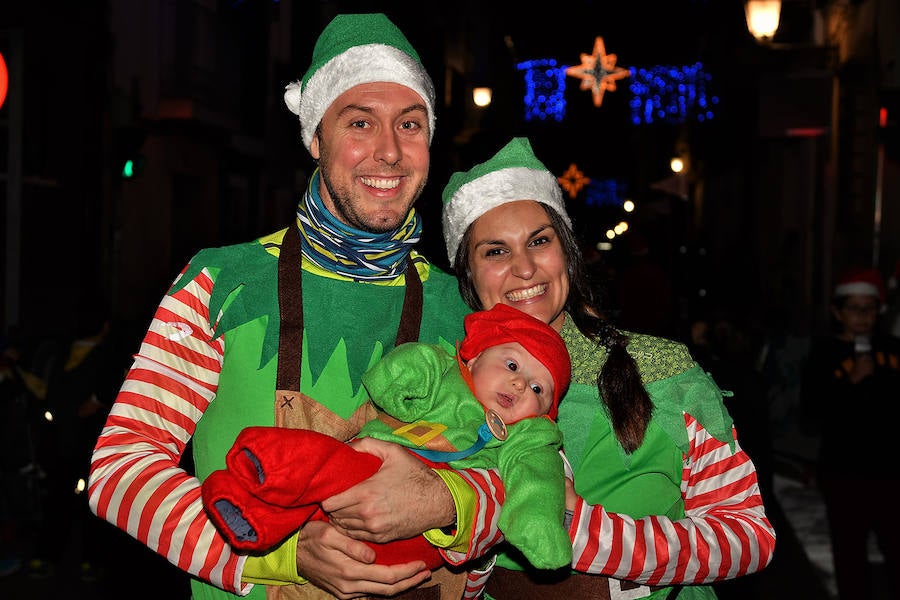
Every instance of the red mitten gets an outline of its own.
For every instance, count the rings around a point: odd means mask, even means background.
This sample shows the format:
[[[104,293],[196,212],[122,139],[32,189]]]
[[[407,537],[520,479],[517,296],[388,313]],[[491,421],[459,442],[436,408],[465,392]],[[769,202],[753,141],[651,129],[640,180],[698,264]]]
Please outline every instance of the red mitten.
[[[328,520],[318,505],[322,500],[341,492],[368,478],[380,468],[381,460],[374,455],[356,451],[345,443],[315,431],[272,427],[248,427],[241,432],[226,457],[226,470],[214,471],[202,484],[203,501],[212,520],[233,547],[247,551],[260,551],[269,549],[287,537],[311,518]],[[440,552],[422,536],[415,537],[383,544],[364,542],[376,551],[376,563],[389,565],[424,559],[429,570],[444,564]]]
[[[374,455],[358,452],[345,443],[324,434],[309,430],[258,426],[245,428],[239,435],[226,457],[226,466],[237,481],[241,482],[249,493],[270,504],[287,507],[316,504],[329,497],[346,490],[377,472],[382,461]]]
[[[245,484],[227,470],[216,470],[202,482],[201,491],[207,513],[215,525],[231,546],[242,551],[255,552],[268,550],[287,538],[319,510],[315,504],[292,508],[280,507],[266,502],[249,493]]]

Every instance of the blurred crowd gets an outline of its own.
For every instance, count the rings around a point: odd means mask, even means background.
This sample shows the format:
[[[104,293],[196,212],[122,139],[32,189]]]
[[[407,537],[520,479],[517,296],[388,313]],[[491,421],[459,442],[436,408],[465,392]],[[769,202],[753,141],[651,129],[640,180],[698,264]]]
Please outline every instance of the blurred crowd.
[[[75,597],[113,597],[117,578],[126,578],[127,569],[116,569],[138,553],[141,561],[153,561],[153,556],[111,525],[95,517],[88,507],[86,488],[92,450],[139,342],[115,326],[109,308],[102,298],[87,295],[78,301],[70,328],[52,337],[34,340],[23,332],[7,332],[0,343],[0,474],[0,578],[15,573],[26,575],[32,581],[48,581],[56,588],[73,590]]]

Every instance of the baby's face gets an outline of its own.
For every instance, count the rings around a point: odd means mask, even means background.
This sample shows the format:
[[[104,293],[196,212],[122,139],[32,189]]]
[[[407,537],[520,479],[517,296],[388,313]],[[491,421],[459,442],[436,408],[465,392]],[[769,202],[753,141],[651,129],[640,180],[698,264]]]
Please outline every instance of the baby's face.
[[[495,411],[507,425],[527,417],[539,416],[547,414],[552,403],[554,391],[553,380],[549,370],[520,344],[516,342],[509,342],[488,348],[475,357],[469,360],[467,364],[472,374],[477,399],[485,408]]]

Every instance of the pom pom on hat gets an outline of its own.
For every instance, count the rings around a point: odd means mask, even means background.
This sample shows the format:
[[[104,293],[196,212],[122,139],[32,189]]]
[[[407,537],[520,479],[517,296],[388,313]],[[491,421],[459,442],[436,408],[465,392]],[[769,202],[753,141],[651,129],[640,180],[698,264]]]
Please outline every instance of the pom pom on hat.
[[[311,65],[302,79],[286,86],[284,100],[289,109],[300,117],[302,141],[309,151],[316,129],[328,107],[345,91],[360,84],[378,82],[391,82],[403,85],[418,93],[427,107],[429,123],[429,140],[433,138],[435,123],[435,95],[434,86],[417,53],[402,32],[382,13],[368,14],[338,14],[323,30],[314,47]]]
[[[855,295],[874,296],[883,304],[886,299],[885,287],[881,274],[877,269],[871,268],[852,268],[841,276],[835,288],[834,293],[836,297]]]
[[[471,223],[491,209],[512,201],[523,200],[534,200],[548,205],[555,209],[571,228],[571,222],[565,208],[561,189],[557,179],[535,156],[527,137],[514,138],[493,157],[465,172],[457,172],[452,175],[442,194],[443,205],[442,220],[446,246],[450,265],[454,265],[457,251],[463,235]]]
[[[542,321],[517,309],[504,304],[498,304],[489,310],[478,311],[468,314],[464,320],[466,335],[459,348],[459,357],[464,361],[470,360],[488,348],[510,342],[518,342],[533,356],[550,371],[554,384],[553,401],[547,416],[555,420],[558,412],[559,401],[569,385],[571,374],[571,362],[566,346],[559,334],[551,327]]]

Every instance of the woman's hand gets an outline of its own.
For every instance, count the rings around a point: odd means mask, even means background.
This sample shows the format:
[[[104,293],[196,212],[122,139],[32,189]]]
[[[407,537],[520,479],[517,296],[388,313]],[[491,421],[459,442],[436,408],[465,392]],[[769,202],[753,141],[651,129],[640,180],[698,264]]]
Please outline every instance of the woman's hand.
[[[565,501],[566,510],[574,512],[577,503],[578,497],[577,493],[575,492],[574,483],[572,479],[565,477],[565,485],[566,503]]]

